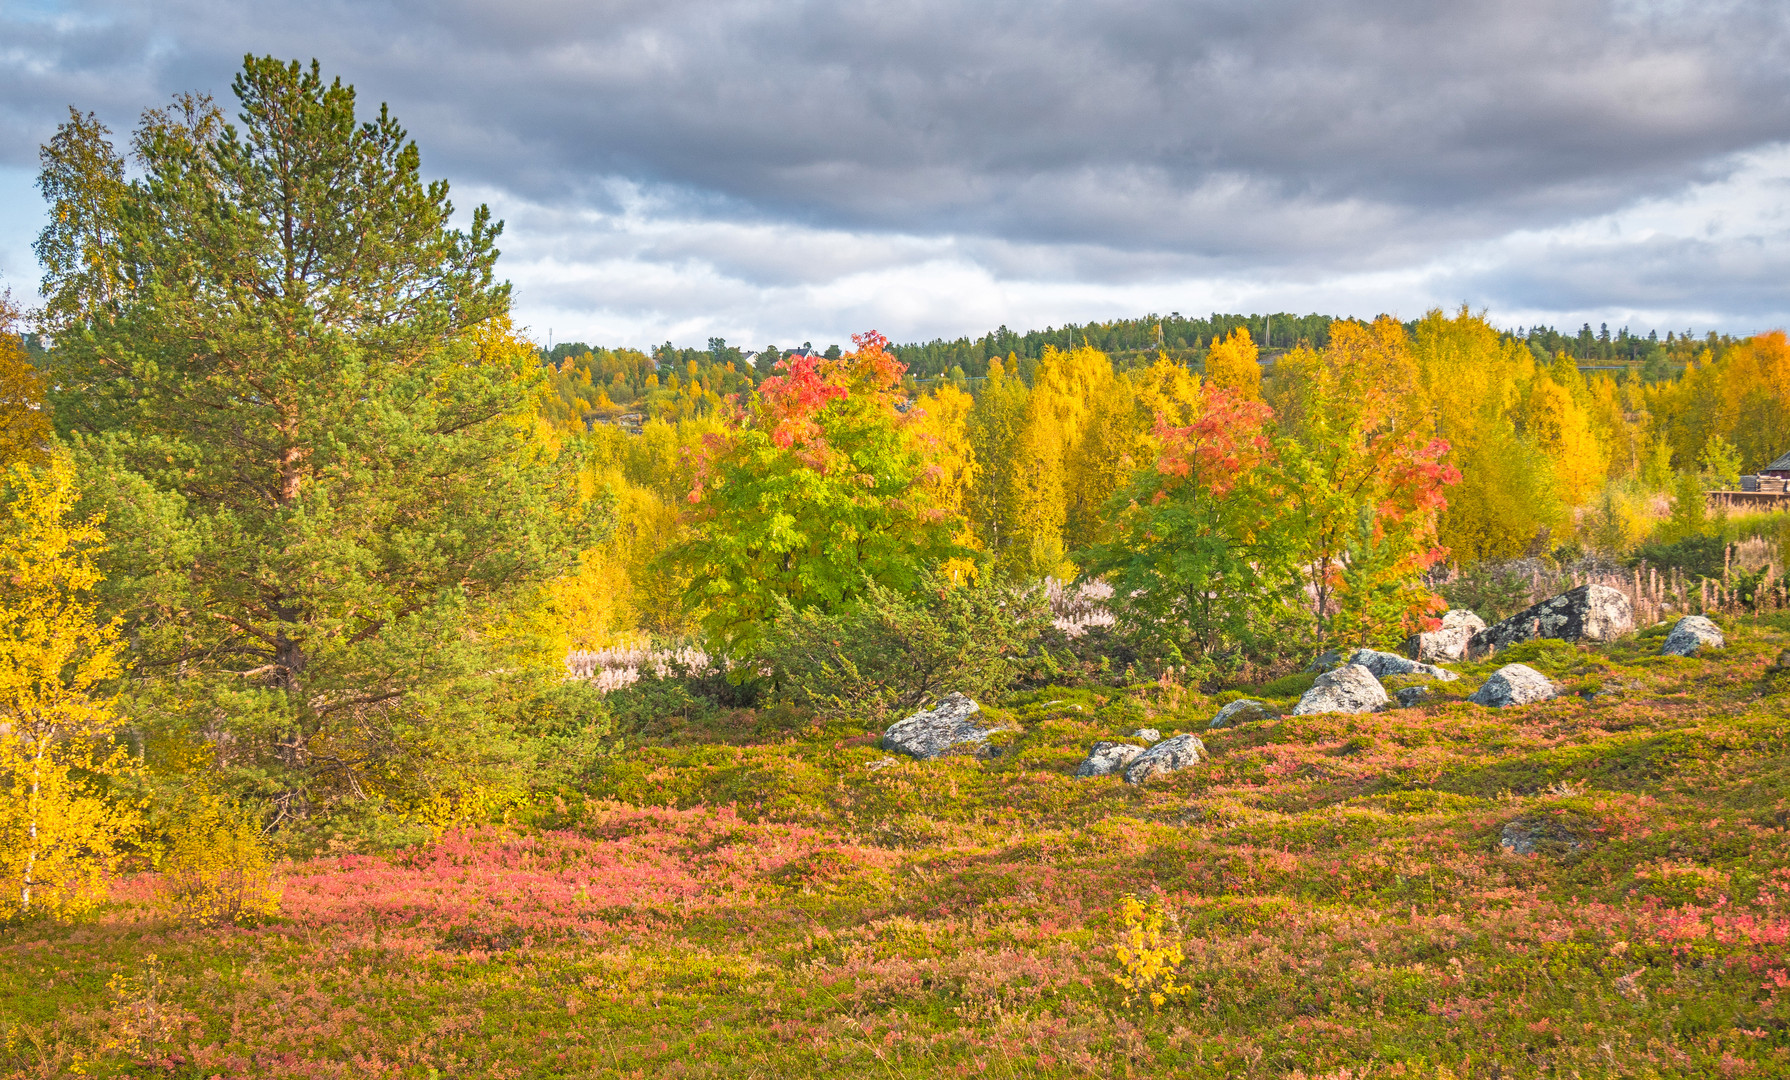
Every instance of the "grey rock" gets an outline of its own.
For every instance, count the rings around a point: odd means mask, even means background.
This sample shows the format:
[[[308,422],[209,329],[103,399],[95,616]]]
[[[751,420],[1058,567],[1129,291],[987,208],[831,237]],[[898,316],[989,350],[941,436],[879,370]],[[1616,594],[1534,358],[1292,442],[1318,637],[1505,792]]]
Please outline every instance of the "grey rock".
[[[1141,739],[1147,743],[1153,743],[1161,740],[1162,736],[1157,729],[1149,728],[1140,728],[1130,733],[1128,737]]]
[[[1098,742],[1092,747],[1088,756],[1077,768],[1074,775],[1079,778],[1108,775],[1122,770],[1144,752],[1144,748],[1132,744],[1109,742]]]
[[[1304,669],[1305,673],[1324,673],[1333,670],[1342,664],[1342,654],[1335,650],[1329,650],[1319,655]]]
[[[1399,707],[1404,708],[1414,707],[1426,701],[1431,695],[1430,688],[1422,686],[1400,688],[1394,694]]]
[[[1690,615],[1679,619],[1668,636],[1661,650],[1661,655],[1693,656],[1705,647],[1717,649],[1725,648],[1725,639],[1720,629],[1710,620],[1702,616]]]
[[[1124,773],[1124,782],[1136,785],[1165,774],[1181,770],[1197,764],[1207,754],[1202,741],[1192,734],[1182,734],[1158,743],[1131,760]]]
[[[1014,729],[1006,725],[984,726],[978,722],[980,710],[978,704],[961,693],[952,693],[943,698],[933,709],[919,712],[893,724],[885,732],[881,741],[881,749],[906,754],[920,760],[929,760],[951,752],[972,752],[984,750],[988,737],[997,732]]]
[[[1262,702],[1249,699],[1242,699],[1229,703],[1222,707],[1209,723],[1208,729],[1221,729],[1274,718],[1275,714]]]
[[[1474,634],[1486,628],[1484,621],[1472,611],[1464,609],[1450,609],[1441,616],[1441,624],[1436,630],[1422,632],[1406,640],[1404,648],[1408,655],[1421,662],[1434,663],[1459,661],[1466,656],[1469,643]]]
[[[1545,638],[1573,642],[1584,640],[1607,642],[1631,632],[1634,627],[1632,607],[1626,595],[1609,586],[1586,584],[1544,601],[1474,634],[1468,645],[1469,657],[1483,657],[1524,641]]]
[[[1537,670],[1521,664],[1508,664],[1497,671],[1468,699],[1474,703],[1490,707],[1506,707],[1523,705],[1554,698],[1558,695],[1555,685]]]
[[[1412,660],[1396,654],[1361,648],[1349,657],[1349,663],[1365,666],[1377,679],[1395,675],[1408,675],[1435,679],[1441,681],[1452,681],[1459,678],[1457,674],[1433,665]]]
[[[1294,715],[1331,712],[1352,713],[1370,713],[1391,700],[1369,668],[1351,663],[1321,675],[1311,689],[1304,694],[1294,709]]]
[[[1506,824],[1500,834],[1499,846],[1518,855],[1542,855],[1570,861],[1591,845],[1591,828],[1579,815],[1538,813],[1524,815]]]

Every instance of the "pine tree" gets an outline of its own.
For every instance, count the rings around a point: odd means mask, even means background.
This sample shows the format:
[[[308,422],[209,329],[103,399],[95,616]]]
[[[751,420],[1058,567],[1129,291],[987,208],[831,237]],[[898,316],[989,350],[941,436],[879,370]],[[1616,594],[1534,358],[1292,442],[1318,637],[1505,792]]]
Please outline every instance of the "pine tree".
[[[87,122],[71,123],[43,150],[52,224],[38,243],[58,332],[55,406],[121,542],[105,558],[112,609],[125,615],[149,694],[143,722],[203,725],[227,774],[257,787],[288,820],[317,807],[374,798],[396,808],[456,798],[496,749],[482,704],[498,662],[495,620],[574,559],[587,525],[569,455],[557,461],[530,439],[541,370],[534,348],[509,331],[509,287],[494,280],[498,226],[480,206],[464,232],[453,228],[446,183],[421,180],[418,150],[386,110],[360,123],[353,89],[297,65],[249,57],[233,85],[242,110],[239,128],[198,98],[147,114],[133,142],[142,177],[118,188],[119,158]],[[91,224],[73,233],[57,230],[83,214]]]

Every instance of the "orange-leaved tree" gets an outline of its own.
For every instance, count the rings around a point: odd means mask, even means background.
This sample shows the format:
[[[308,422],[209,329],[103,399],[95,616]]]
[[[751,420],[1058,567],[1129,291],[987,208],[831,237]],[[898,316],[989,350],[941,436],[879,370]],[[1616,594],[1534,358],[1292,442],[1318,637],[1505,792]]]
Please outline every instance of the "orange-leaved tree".
[[[1332,324],[1330,345],[1321,353],[1297,348],[1282,361],[1291,406],[1277,450],[1290,512],[1290,526],[1298,532],[1320,642],[1384,646],[1423,626],[1440,603],[1421,582],[1421,574],[1446,554],[1436,540],[1438,515],[1446,505],[1442,489],[1461,480],[1459,471],[1447,461],[1449,444],[1428,434],[1428,418],[1404,330],[1396,321],[1384,316],[1371,325],[1348,321]]]
[[[688,597],[714,644],[729,651],[749,650],[784,604],[828,613],[862,596],[870,581],[903,592],[915,586],[925,566],[958,552],[950,540],[959,523],[934,502],[928,487],[928,463],[907,436],[908,417],[897,409],[903,365],[888,351],[884,336],[871,332],[853,337],[857,350],[834,361],[810,355],[781,359],[751,402],[733,409],[726,430],[705,440],[685,513],[693,537],[674,552],[693,582]]]
[[[1271,408],[1222,388],[1208,388],[1188,410],[1188,423],[1177,425],[1159,413],[1152,436],[1160,449],[1153,466],[1139,470],[1109,505],[1113,519],[1111,540],[1092,547],[1084,556],[1088,574],[1108,579],[1129,625],[1169,659],[1213,667],[1230,665],[1292,614],[1299,596],[1300,572],[1296,534],[1285,526],[1285,503],[1270,435]]]

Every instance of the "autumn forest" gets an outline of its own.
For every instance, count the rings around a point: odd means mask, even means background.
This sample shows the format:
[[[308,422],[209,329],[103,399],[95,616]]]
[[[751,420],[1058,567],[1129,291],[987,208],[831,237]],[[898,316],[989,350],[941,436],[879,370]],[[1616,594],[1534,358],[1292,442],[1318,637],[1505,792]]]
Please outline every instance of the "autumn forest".
[[[1364,316],[1174,313],[901,345],[868,327],[846,341],[768,347],[553,343],[515,321],[491,212],[458,213],[398,121],[313,65],[248,57],[225,102],[194,93],[148,109],[127,133],[76,107],[41,151],[40,300],[5,299],[0,357],[0,1076],[1110,1075],[1424,1077],[1772,1075],[1786,1063],[1785,697],[1790,497],[1757,478],[1790,449],[1790,338],[1507,325],[1472,307]],[[1398,660],[1447,613],[1490,622],[1587,584],[1618,595],[1634,626],[1607,639],[1544,633],[1506,650]],[[942,702],[981,726],[947,754],[907,750],[896,728]],[[1309,695],[1363,662],[1377,663],[1376,708],[1318,709]],[[1543,700],[1493,709],[1479,691],[1518,665],[1548,686]],[[1163,744],[1192,755],[1154,772],[1105,775],[1094,763]],[[1695,614],[1727,637],[1701,653],[1662,655],[1668,632]]]

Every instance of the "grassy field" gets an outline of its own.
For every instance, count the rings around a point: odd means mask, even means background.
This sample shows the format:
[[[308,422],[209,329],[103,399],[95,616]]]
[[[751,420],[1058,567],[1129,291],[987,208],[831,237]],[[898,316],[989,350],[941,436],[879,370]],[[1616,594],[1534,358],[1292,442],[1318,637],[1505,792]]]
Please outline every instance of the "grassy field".
[[[282,916],[256,929],[182,930],[159,911],[150,875],[123,880],[101,915],[75,926],[29,925],[0,931],[0,1072],[7,1076],[380,1077],[1188,1076],[1193,1077],[1765,1077],[1790,1075],[1790,677],[1773,666],[1790,633],[1768,624],[1733,623],[1727,652],[1700,660],[1657,657],[1663,627],[1606,648],[1534,643],[1504,655],[1542,669],[1570,692],[1557,701],[1499,712],[1461,701],[1497,664],[1471,665],[1428,706],[1370,715],[1294,717],[1205,734],[1220,701],[1171,685],[1027,692],[989,707],[1022,727],[994,756],[919,763],[886,756],[861,726],[818,726],[742,711],[664,723],[618,758],[595,789],[561,799],[530,823],[451,836],[412,852],[323,858],[284,866]],[[1090,743],[1144,726],[1202,733],[1212,761],[1143,788],[1071,775]],[[1125,893],[1161,912],[1183,952],[1184,998],[1126,1004],[1116,952]],[[1499,848],[1500,830],[1519,817],[1582,843],[1526,857]]]

